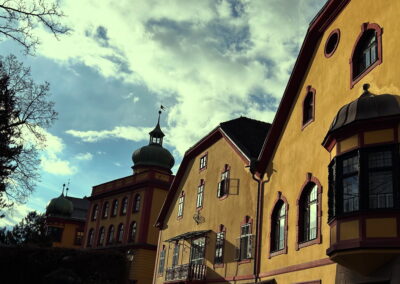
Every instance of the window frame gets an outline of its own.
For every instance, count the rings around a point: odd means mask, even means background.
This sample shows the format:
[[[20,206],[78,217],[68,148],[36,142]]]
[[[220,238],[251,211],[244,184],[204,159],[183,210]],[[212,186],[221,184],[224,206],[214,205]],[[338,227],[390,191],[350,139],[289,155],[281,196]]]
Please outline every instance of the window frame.
[[[255,238],[253,232],[253,219],[248,216],[245,216],[240,226],[240,233],[239,238],[236,239],[236,254],[235,259],[239,264],[251,262],[251,261],[254,257],[255,242],[254,244]],[[246,227],[248,228],[247,233],[243,233]],[[250,250],[250,255],[249,253]]]
[[[400,193],[397,189],[400,183],[399,144],[396,143],[377,146],[359,148],[334,157],[329,165],[329,182],[330,186],[328,194],[328,205],[329,207],[328,222],[330,222],[338,217],[353,215],[364,211],[373,212],[382,212],[400,209]],[[370,171],[374,171],[374,169],[369,169],[368,158],[371,153],[387,152],[385,151],[391,151],[391,161],[392,165],[390,167],[392,178],[392,193],[393,205],[392,207],[372,208],[369,203],[370,187],[368,178]],[[359,206],[358,210],[348,212],[344,212],[343,203],[343,188],[342,184],[343,180],[343,160],[344,160],[354,156],[359,158],[359,167],[358,174],[359,178],[358,189],[359,195]],[[386,171],[388,170],[385,166]]]
[[[129,227],[129,233],[128,242],[133,243],[137,242],[136,241],[137,231],[137,223],[136,221],[132,221]],[[134,236],[132,236],[133,234],[134,231]]]
[[[361,31],[354,45],[349,62],[350,64],[350,88],[353,88],[356,83],[358,82],[372,70],[377,66],[381,64],[383,60],[382,55],[383,55],[382,50],[382,38],[383,30],[378,24],[374,23],[370,23],[366,22],[361,25]],[[359,57],[355,54],[358,52],[360,42],[365,34],[369,30],[375,30],[377,47],[376,61],[364,69],[359,74],[355,75],[355,58]]]
[[[83,228],[76,228],[75,233],[74,241],[74,245],[82,246],[84,239],[84,232]]]
[[[134,198],[133,209],[133,213],[137,213],[140,212],[141,202],[141,195],[138,193],[137,193]]]
[[[204,263],[206,251],[206,238],[207,237],[203,236],[191,240],[190,252],[189,259],[189,264],[193,265],[194,264],[199,264],[203,265]],[[202,243],[201,250],[199,249],[197,252],[195,249],[194,243],[198,241],[201,245]],[[201,256],[194,259],[194,255]]]
[[[322,193],[323,189],[319,179],[314,176],[310,173],[306,173],[306,179],[301,188],[299,196],[297,199],[297,210],[298,208],[297,217],[297,233],[296,250],[315,244],[320,244],[322,241],[322,236],[321,232],[322,224]],[[317,196],[316,200],[317,212],[316,226],[317,224],[316,238],[308,240],[301,239],[304,232],[304,214],[304,206],[303,202],[306,194],[310,191],[310,187],[313,183],[317,188]]]
[[[115,234],[115,230],[114,225],[110,225],[108,230],[106,243],[107,245],[111,245],[114,244],[115,240],[114,236]]]
[[[116,217],[118,214],[118,206],[119,204],[118,199],[114,199],[112,203],[111,217]]]
[[[86,241],[86,247],[93,247],[94,239],[95,232],[94,228],[90,228],[92,229],[89,229],[88,233],[88,237]]]
[[[96,221],[98,217],[99,205],[97,204],[95,204],[92,209],[92,212],[91,221]]]
[[[224,267],[224,256],[225,256],[224,252],[225,248],[226,228],[225,226],[221,224],[218,229],[216,236],[215,248],[214,257],[214,268],[219,268]]]
[[[200,183],[197,189],[196,204],[196,210],[199,210],[203,208],[204,202],[204,193],[205,183],[203,179],[202,180],[201,178]]]
[[[128,197],[125,196],[122,200],[121,202],[120,215],[121,216],[125,216],[127,214],[128,208]]]
[[[159,259],[158,263],[157,274],[159,277],[163,275],[165,268],[165,262],[166,250],[165,245],[163,245],[161,251],[160,249]]]
[[[123,242],[124,234],[124,227],[123,223],[120,223],[118,226],[116,240],[117,243],[121,243]]]
[[[302,120],[301,130],[303,130],[309,125],[313,122],[315,121],[315,111],[316,93],[316,89],[310,85],[306,87],[306,93],[303,100],[302,105]],[[306,104],[306,103],[310,96],[311,96],[311,102],[309,106],[311,109],[311,115],[305,122]]]
[[[182,191],[178,198],[178,202],[177,215],[177,219],[181,219],[183,218],[184,210],[185,194],[185,193],[186,192]]]
[[[109,216],[109,208],[110,206],[108,201],[106,201],[103,206],[102,215],[102,219],[107,219]]]
[[[180,245],[178,241],[176,241],[176,242],[173,249],[172,256],[172,260],[171,267],[175,267],[179,266],[179,260],[180,256],[179,258],[180,250]]]
[[[203,170],[207,169],[208,159],[208,152],[207,152],[201,156],[199,160],[199,171],[203,171]]]
[[[289,205],[286,198],[282,195],[282,192],[278,191],[277,194],[277,199],[275,200],[273,208],[270,214],[270,241],[269,254],[269,258],[279,255],[283,254],[287,254],[288,250],[287,239],[288,241],[288,221],[289,209]],[[284,220],[285,222],[283,232],[284,230],[284,241],[283,239],[284,247],[281,249],[276,249],[274,243],[276,242],[276,238],[275,231],[276,231],[275,226],[277,222],[276,215],[281,209],[282,206],[285,206],[285,213]],[[279,205],[279,210],[278,208]]]
[[[104,242],[106,237],[105,228],[103,225],[99,230],[98,238],[97,243],[98,248],[99,246],[103,246],[105,245]]]
[[[217,197],[219,200],[223,200],[227,198],[229,194],[230,182],[230,166],[227,164],[226,163],[223,170],[221,173],[221,178],[219,183],[218,181],[217,192]],[[221,194],[221,189],[224,188],[223,194]]]

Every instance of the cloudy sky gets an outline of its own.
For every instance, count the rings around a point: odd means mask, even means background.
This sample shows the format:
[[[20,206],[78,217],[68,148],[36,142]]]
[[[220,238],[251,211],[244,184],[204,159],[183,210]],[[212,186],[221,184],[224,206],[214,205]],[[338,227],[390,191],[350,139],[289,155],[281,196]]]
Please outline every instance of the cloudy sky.
[[[47,146],[41,154],[41,182],[25,204],[16,206],[16,210],[0,221],[0,225],[9,225],[17,221],[30,210],[44,211],[48,201],[60,194],[63,183],[70,181],[69,195],[79,197],[90,195],[92,186],[131,174],[131,155],[134,150],[148,143],[148,133],[156,124],[158,107],[162,104],[168,108],[161,118],[161,127],[166,134],[165,145],[173,154],[176,160],[175,172],[184,153],[187,149],[221,122],[235,118],[241,115],[268,122],[272,121],[309,23],[327,0],[109,0],[64,0],[61,7],[67,16],[63,21],[73,29],[70,35],[61,37],[59,42],[48,32],[39,28],[36,32],[41,41],[35,56],[25,56],[21,47],[14,42],[3,40],[0,44],[0,55],[13,53],[30,68],[37,84],[48,80],[59,118],[47,132]]]

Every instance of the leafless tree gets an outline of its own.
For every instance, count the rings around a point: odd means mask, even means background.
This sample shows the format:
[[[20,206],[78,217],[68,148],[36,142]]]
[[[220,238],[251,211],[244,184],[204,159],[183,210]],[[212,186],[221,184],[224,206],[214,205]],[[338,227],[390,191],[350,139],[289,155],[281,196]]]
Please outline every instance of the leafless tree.
[[[35,28],[42,25],[52,32],[57,39],[60,34],[65,34],[69,32],[69,28],[61,23],[60,19],[64,17],[64,13],[60,10],[59,1],[45,0],[32,0],[28,1],[24,0],[0,0],[0,36],[14,40],[23,46],[26,53],[29,54],[33,54],[37,45],[39,44],[39,40],[34,31]]]
[[[45,143],[45,138],[43,133],[43,129],[49,127],[57,117],[57,113],[54,110],[54,103],[49,100],[49,85],[47,82],[43,84],[39,85],[32,80],[29,68],[25,67],[13,55],[4,58],[0,57],[0,106],[0,150],[0,192],[0,209],[8,206],[6,200],[22,202],[26,199],[33,190],[39,176],[37,171],[39,163],[37,145]]]

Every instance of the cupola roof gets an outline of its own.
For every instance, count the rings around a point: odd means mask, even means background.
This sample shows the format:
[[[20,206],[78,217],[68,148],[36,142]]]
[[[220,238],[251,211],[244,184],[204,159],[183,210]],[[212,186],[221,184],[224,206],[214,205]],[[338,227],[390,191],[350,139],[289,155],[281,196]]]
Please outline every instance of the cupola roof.
[[[64,196],[64,187],[62,193],[59,197],[55,198],[52,199],[48,204],[46,208],[46,215],[51,216],[66,217],[70,217],[74,210],[73,203]]]
[[[345,105],[339,110],[330,127],[328,134],[360,121],[385,118],[400,115],[400,96],[389,94],[376,95],[369,92],[370,84],[364,84],[363,87],[364,91],[359,98]]]
[[[159,111],[159,115],[157,124],[153,130],[149,132],[150,138],[149,144],[134,151],[132,156],[132,160],[134,164],[133,169],[140,167],[159,167],[163,169],[171,170],[174,165],[175,161],[171,153],[166,149],[162,146],[163,138],[165,135],[162,131],[160,125],[160,119],[161,111]]]

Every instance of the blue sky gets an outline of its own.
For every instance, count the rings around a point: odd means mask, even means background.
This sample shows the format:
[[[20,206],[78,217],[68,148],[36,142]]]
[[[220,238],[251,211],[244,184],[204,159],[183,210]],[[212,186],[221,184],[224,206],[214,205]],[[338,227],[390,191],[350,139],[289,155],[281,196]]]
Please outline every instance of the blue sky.
[[[90,196],[92,186],[131,174],[131,156],[134,150],[148,143],[148,133],[156,124],[158,107],[162,104],[168,108],[161,118],[161,126],[166,135],[164,144],[174,155],[176,162],[175,171],[187,149],[221,122],[243,115],[251,118],[272,122],[278,104],[285,87],[309,23],[326,1],[322,0],[266,0],[262,1],[238,0],[184,0],[88,1],[64,0],[61,7],[67,16],[63,21],[73,29],[70,35],[61,37],[59,41],[40,26],[35,31],[41,41],[35,56],[24,56],[22,48],[15,43],[4,39],[0,43],[1,56],[13,53],[27,66],[31,67],[33,77],[37,83],[48,81],[59,117],[52,127],[46,130],[47,146],[42,150],[40,168],[41,180],[25,204],[17,204],[7,217],[0,220],[0,225],[12,225],[32,210],[43,212],[49,200],[59,195],[63,184],[70,180],[70,195],[78,197]]]

